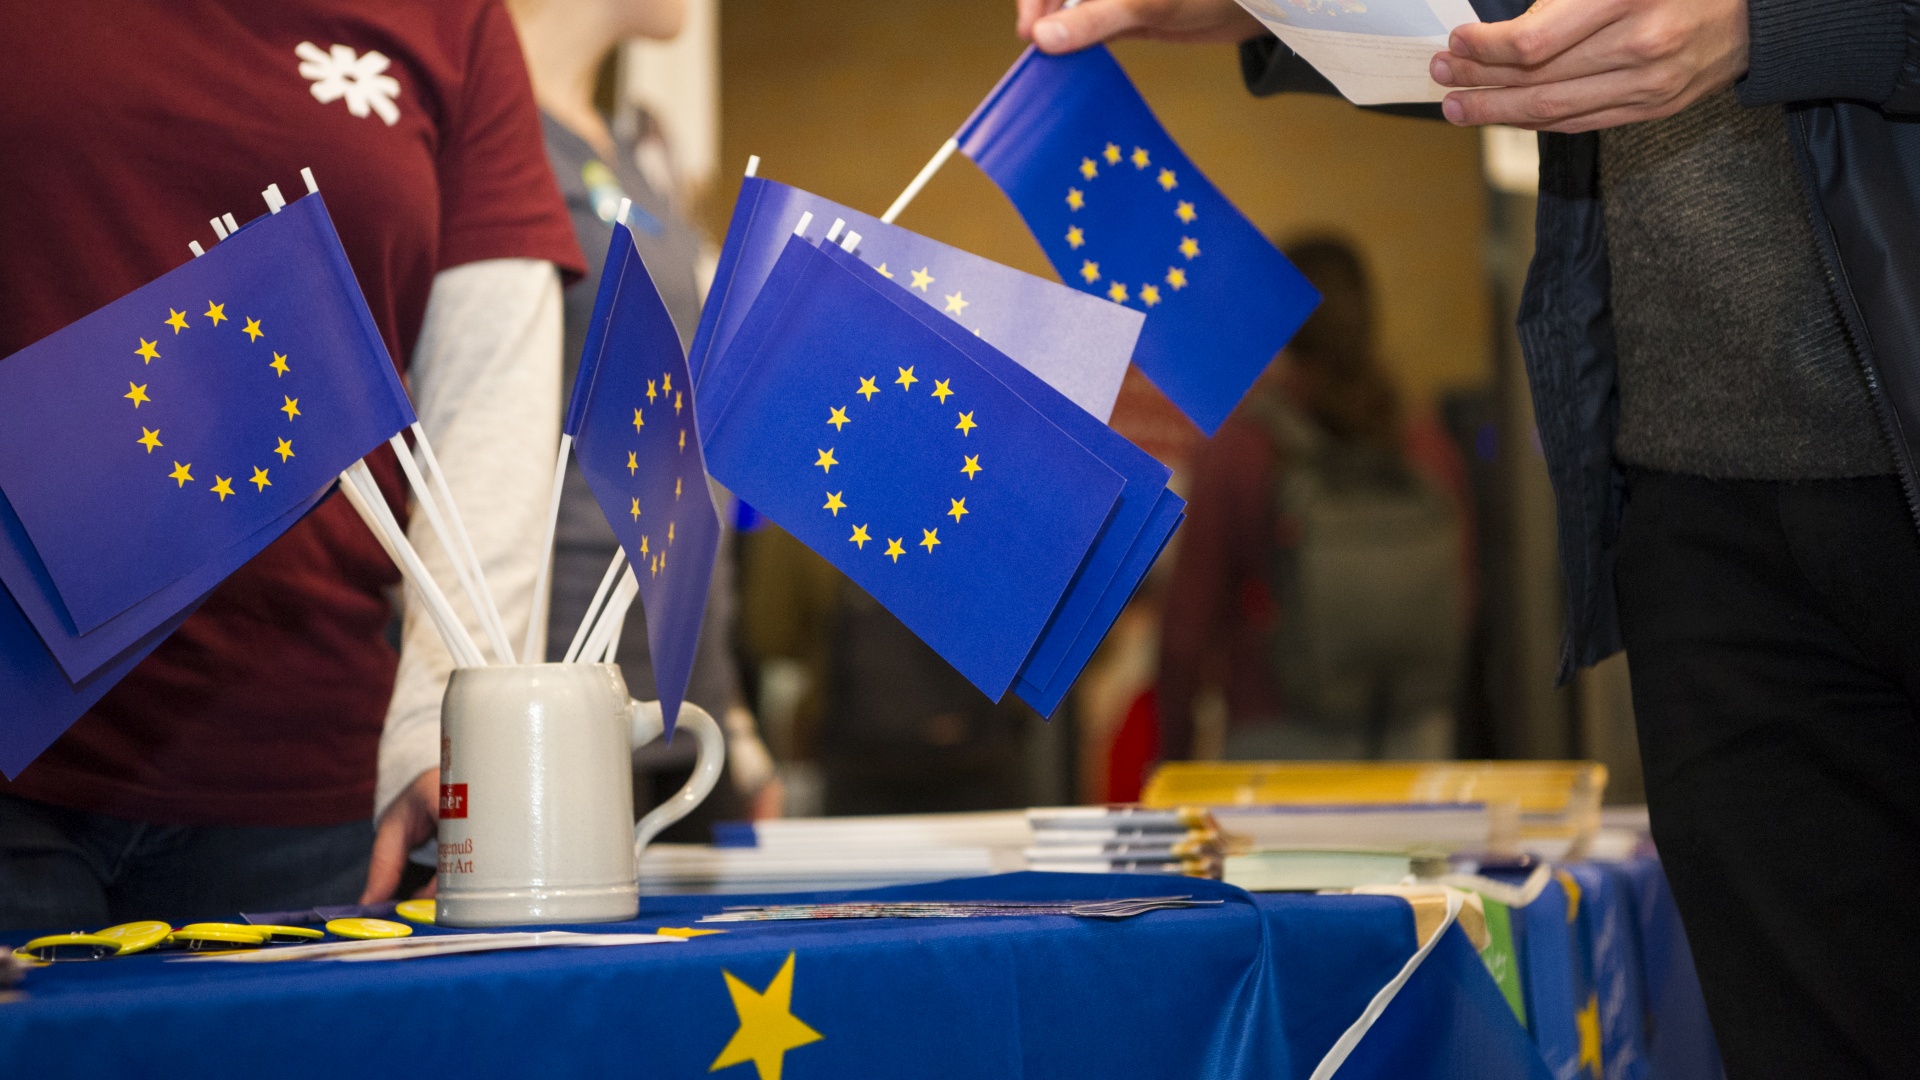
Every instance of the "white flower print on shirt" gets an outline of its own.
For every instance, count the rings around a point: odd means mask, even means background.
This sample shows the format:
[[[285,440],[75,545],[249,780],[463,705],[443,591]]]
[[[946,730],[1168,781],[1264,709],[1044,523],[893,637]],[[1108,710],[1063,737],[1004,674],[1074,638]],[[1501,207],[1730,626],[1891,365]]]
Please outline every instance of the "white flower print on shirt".
[[[396,123],[400,114],[394,100],[402,90],[397,80],[384,73],[392,61],[380,52],[371,50],[359,56],[347,45],[335,44],[327,52],[310,42],[301,42],[295,50],[301,61],[297,73],[314,82],[309,91],[320,103],[327,104],[344,97],[351,115],[363,117],[375,112],[389,127]]]

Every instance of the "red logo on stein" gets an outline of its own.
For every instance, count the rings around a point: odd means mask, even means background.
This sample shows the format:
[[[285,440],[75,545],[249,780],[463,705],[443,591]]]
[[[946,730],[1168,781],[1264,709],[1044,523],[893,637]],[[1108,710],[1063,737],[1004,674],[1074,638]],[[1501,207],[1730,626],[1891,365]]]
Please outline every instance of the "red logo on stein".
[[[438,815],[440,819],[463,819],[468,816],[467,783],[440,784],[440,803]]]

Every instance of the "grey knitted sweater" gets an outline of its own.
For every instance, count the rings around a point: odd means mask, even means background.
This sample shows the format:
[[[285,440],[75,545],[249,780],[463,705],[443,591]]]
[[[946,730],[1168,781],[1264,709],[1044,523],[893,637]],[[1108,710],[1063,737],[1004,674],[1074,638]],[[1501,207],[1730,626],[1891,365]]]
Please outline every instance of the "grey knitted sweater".
[[[1882,475],[1895,469],[1818,253],[1780,107],[1744,108],[1728,89],[1663,120],[1625,126],[1600,133],[1601,181],[1612,276],[1612,304],[1619,362],[1620,411],[1615,453],[1626,464],[1717,478],[1790,480]]]

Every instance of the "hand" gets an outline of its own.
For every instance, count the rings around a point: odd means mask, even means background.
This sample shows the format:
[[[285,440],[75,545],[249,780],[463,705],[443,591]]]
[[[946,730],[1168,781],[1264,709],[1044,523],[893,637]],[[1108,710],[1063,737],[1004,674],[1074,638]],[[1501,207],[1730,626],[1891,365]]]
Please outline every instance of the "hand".
[[[360,899],[361,904],[381,902],[391,899],[398,886],[409,852],[436,834],[439,799],[439,773],[437,767],[423,773],[391,803],[380,819],[374,841],[366,886]],[[431,895],[435,883],[431,882],[419,895]]]
[[[1511,21],[1463,25],[1452,32],[1448,50],[1433,57],[1431,77],[1443,86],[1482,87],[1448,94],[1441,107],[1448,120],[1461,125],[1505,124],[1533,130],[1580,132],[1673,115],[1704,96],[1730,86],[1748,67],[1747,0],[1539,0],[1531,9]]]
[[[1061,11],[1063,0],[1018,0],[1017,30],[1020,37],[1031,41],[1047,54],[1070,53],[1113,38],[1134,37],[1185,43],[1236,43],[1259,35],[1265,28],[1250,14],[1232,0],[1087,0],[1073,8]]]

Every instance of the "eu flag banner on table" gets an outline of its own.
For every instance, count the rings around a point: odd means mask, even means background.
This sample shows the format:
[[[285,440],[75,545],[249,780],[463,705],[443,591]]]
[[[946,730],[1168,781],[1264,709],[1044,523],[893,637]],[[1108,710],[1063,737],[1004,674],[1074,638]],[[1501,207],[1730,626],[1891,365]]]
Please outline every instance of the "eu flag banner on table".
[[[711,290],[689,356],[698,380],[707,357],[723,354],[803,214],[813,214],[807,236],[823,237],[837,218],[862,236],[858,256],[921,300],[1014,359],[1104,422],[1109,416],[1141,330],[1141,314],[921,236],[794,187],[750,176],[742,184]]]
[[[54,587],[68,633],[86,634],[277,521],[331,485],[339,472],[413,422],[413,413],[320,197],[311,195],[241,228],[214,249],[0,362],[0,484]],[[33,584],[8,577],[6,585],[17,593]]]
[[[1127,556],[1142,543],[1143,530],[1153,536],[1148,542],[1155,556],[1171,531],[1170,523],[1162,532],[1155,511],[1169,498],[1176,511],[1185,503],[1166,489],[1172,471],[1068,399],[1044,381],[926,305],[916,302],[850,253],[829,246],[825,251],[877,292],[940,335],[1015,392],[1123,478],[1124,486],[1111,518],[1019,674],[1014,691],[1043,715],[1052,715],[1086,661],[1065,665],[1083,635],[1098,643],[1151,564],[1131,568]],[[1109,594],[1121,597],[1103,621],[1094,621]]]
[[[1211,436],[1319,301],[1315,289],[1180,151],[1106,47],[1100,45],[1077,53],[1053,57],[1028,49],[956,135],[959,148],[1007,193],[1066,283],[1145,313],[1145,325],[1132,361],[1193,421]]]
[[[691,674],[719,541],[720,523],[711,498],[688,366],[676,330],[624,223],[616,222],[566,421],[583,475],[627,554],[639,586],[656,686],[669,739]]]
[[[1105,525],[1125,483],[1120,476],[976,362],[802,238],[791,238],[726,352],[710,362],[701,387],[711,466],[720,481],[863,587],[988,696],[998,700],[1012,684]]]

